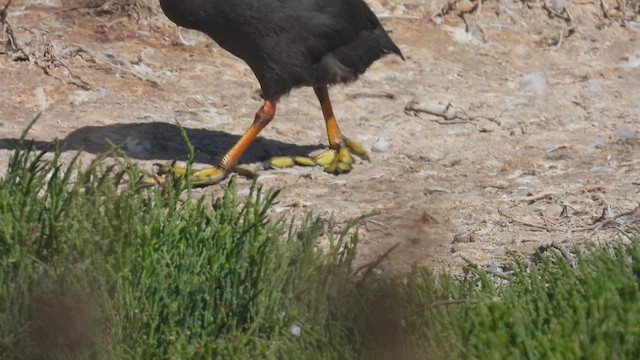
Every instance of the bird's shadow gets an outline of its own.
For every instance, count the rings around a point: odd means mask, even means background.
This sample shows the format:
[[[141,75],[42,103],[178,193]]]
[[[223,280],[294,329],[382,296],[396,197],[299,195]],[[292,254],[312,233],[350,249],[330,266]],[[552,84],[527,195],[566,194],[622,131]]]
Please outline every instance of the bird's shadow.
[[[130,158],[139,160],[184,161],[188,160],[188,147],[177,125],[163,122],[117,124],[101,126],[85,126],[72,132],[59,142],[63,151],[82,151],[94,154],[99,154],[109,151],[113,145],[121,146]],[[196,153],[196,161],[214,164],[237,142],[239,136],[219,131],[203,129],[183,128]],[[297,145],[258,137],[240,159],[241,164],[253,163],[265,160],[274,155],[301,155],[310,153],[323,147],[322,145]],[[0,138],[0,149],[15,150],[19,145],[19,139],[5,138]],[[42,149],[49,145],[53,142],[41,141],[34,141],[35,149]]]

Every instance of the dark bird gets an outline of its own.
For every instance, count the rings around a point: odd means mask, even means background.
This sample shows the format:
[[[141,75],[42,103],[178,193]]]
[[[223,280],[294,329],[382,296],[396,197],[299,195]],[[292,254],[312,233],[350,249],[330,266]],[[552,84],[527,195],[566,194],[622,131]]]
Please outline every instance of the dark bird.
[[[231,172],[236,170],[237,161],[257,135],[275,116],[277,100],[295,88],[305,86],[313,87],[321,106],[326,125],[330,148],[312,157],[301,156],[289,157],[282,156],[271,158],[267,163],[273,167],[284,167],[296,165],[321,165],[330,173],[339,174],[349,172],[353,161],[352,153],[368,161],[368,154],[361,146],[342,135],[332,110],[327,85],[354,81],[375,61],[387,54],[396,54],[404,59],[400,49],[390,38],[374,14],[363,0],[160,0],[160,4],[167,17],[178,25],[205,33],[223,48],[247,63],[260,83],[264,103],[258,111],[250,128],[224,156],[217,167],[194,171],[191,175],[193,181],[200,184],[214,184],[220,182]]]

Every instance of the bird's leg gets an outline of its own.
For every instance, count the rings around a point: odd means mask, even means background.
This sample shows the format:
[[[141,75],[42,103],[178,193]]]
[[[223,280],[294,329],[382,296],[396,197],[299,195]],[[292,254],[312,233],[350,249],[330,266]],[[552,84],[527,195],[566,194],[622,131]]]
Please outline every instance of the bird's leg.
[[[227,153],[222,158],[218,166],[196,170],[193,170],[189,176],[192,183],[199,186],[204,186],[216,184],[223,180],[232,172],[237,172],[241,175],[248,177],[256,177],[257,175],[251,171],[243,168],[236,167],[236,163],[242,155],[264,127],[274,118],[276,110],[276,103],[267,99],[255,115],[253,123],[245,133]],[[186,169],[181,167],[163,166],[158,171],[159,176],[170,173],[175,173],[179,175],[186,175]],[[162,177],[157,177],[156,181],[161,182]]]
[[[284,156],[274,157],[267,161],[267,165],[274,167],[288,167],[296,165],[312,166],[316,165],[323,166],[326,172],[337,174],[347,173],[351,171],[354,160],[352,154],[356,155],[365,160],[370,160],[365,149],[357,143],[343,136],[339,128],[337,121],[333,112],[329,96],[327,86],[319,86],[313,88],[320,103],[325,120],[329,144],[329,148],[317,154],[308,157],[302,156],[288,157]]]
[[[324,166],[326,172],[337,174],[347,173],[353,169],[351,165],[354,161],[352,153],[367,161],[369,160],[368,154],[362,146],[342,135],[335,116],[332,109],[327,86],[319,86],[313,88],[320,103],[326,125],[328,139],[330,148],[314,156],[313,157],[319,165]]]

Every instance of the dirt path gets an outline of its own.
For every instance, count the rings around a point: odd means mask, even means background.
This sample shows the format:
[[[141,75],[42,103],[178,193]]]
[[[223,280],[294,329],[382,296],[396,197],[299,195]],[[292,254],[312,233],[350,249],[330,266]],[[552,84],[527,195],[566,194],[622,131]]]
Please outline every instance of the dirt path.
[[[625,214],[640,204],[640,18],[629,1],[628,13],[592,4],[555,1],[548,8],[541,2],[491,2],[481,4],[462,1],[443,17],[434,16],[442,6],[436,2],[389,0],[372,3],[406,56],[406,62],[390,57],[375,64],[357,83],[330,89],[335,109],[344,132],[371,151],[371,163],[358,162],[352,174],[336,177],[312,168],[260,171],[262,184],[283,189],[277,214],[302,214],[310,210],[344,219],[379,209],[382,214],[363,224],[362,261],[371,260],[397,242],[402,245],[390,256],[389,266],[404,271],[413,263],[448,269],[464,263],[463,258],[482,264],[499,267],[511,251],[527,255],[540,246],[554,242],[567,245],[620,238],[619,230],[640,225],[640,213]],[[44,114],[29,135],[41,143],[63,138],[67,157],[82,148],[89,157],[110,147],[105,139],[117,144],[125,143],[131,157],[150,170],[152,162],[186,159],[186,150],[174,122],[178,119],[186,128],[202,165],[215,162],[247,127],[260,104],[257,83],[247,67],[198,33],[174,28],[155,5],[120,7],[87,8],[86,2],[14,1],[8,15],[19,51],[0,51],[0,130],[0,165],[3,170],[22,130],[38,111]],[[322,115],[311,89],[298,89],[280,102],[277,117],[241,161],[245,164],[256,164],[273,154],[305,153],[326,146]],[[219,187],[208,187],[202,193],[219,192]],[[250,183],[241,179],[243,189]]]

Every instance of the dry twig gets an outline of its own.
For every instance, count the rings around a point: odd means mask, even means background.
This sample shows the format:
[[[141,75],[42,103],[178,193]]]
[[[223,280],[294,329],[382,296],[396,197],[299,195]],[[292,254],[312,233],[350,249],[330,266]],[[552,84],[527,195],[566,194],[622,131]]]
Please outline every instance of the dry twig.
[[[3,33],[6,34],[7,38],[5,48],[15,49],[15,36],[13,30],[11,26],[7,20],[8,13],[8,9],[11,4],[12,0],[8,0],[4,7],[0,11],[0,24],[2,28]]]
[[[616,189],[614,186],[602,185],[587,185],[581,187],[576,190],[577,193],[601,192],[608,192],[612,191]]]
[[[54,47],[44,34],[39,34],[31,28],[24,29],[37,38],[37,50],[31,49],[27,46],[23,47],[16,47],[15,34],[13,28],[7,20],[8,10],[12,0],[8,0],[4,7],[0,11],[0,24],[7,37],[4,54],[10,54],[13,61],[26,61],[38,67],[47,75],[59,81],[64,84],[68,83],[51,72],[51,69],[58,67],[64,68],[72,80],[70,83],[84,90],[91,90],[90,84],[82,79],[74,73],[70,66],[58,55]]]
[[[574,255],[562,245],[556,242],[552,242],[551,244],[545,245],[541,245],[539,248],[539,253],[543,253],[551,249],[554,249],[558,251],[569,263],[571,267],[575,267],[576,263]]]
[[[504,217],[514,222],[527,226],[544,230],[548,232],[551,232],[555,229],[552,229],[546,226],[536,224],[522,220],[516,218],[503,212],[501,209],[498,209],[498,213]]]
[[[595,234],[595,232],[601,229],[606,226],[613,224],[618,224],[617,220],[623,217],[631,216],[636,214],[640,209],[640,204],[633,209],[619,214],[609,218],[605,218],[606,211],[603,209],[603,215],[597,219],[596,219],[594,224],[587,226],[580,227],[571,229],[572,232],[587,231],[593,230]]]
[[[95,55],[88,49],[78,44],[71,44],[81,50],[88,55],[89,55],[95,64],[101,64],[99,63],[105,64],[115,69],[129,74],[141,80],[146,81],[152,84],[156,88],[160,89],[161,87],[160,83],[155,80],[145,77],[138,73],[134,71],[115,64],[111,62],[105,58]]]
[[[444,120],[433,120],[439,124],[449,125],[456,124],[464,124],[479,120],[484,120],[491,121],[501,127],[502,123],[498,118],[502,116],[504,110],[497,116],[488,117],[482,116],[471,116],[467,114],[465,110],[455,106],[450,102],[445,105],[443,109],[439,110],[430,109],[417,106],[420,104],[416,101],[412,100],[404,107],[405,114],[419,117],[419,113],[424,113],[438,117]]]
[[[514,199],[517,201],[521,201],[528,202],[531,204],[539,200],[546,199],[552,199],[556,194],[553,192],[548,191],[544,191],[537,194],[521,197]]]

